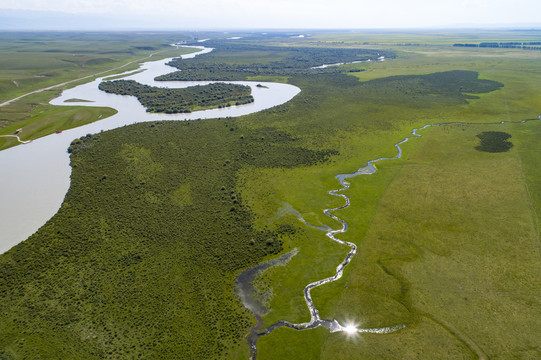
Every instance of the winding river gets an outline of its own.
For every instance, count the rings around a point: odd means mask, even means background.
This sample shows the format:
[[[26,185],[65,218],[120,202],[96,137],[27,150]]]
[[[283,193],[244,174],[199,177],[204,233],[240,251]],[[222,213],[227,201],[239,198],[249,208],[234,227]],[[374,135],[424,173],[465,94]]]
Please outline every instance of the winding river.
[[[90,133],[96,133],[139,122],[169,120],[183,120],[236,117],[256,112],[282,104],[290,100],[300,92],[299,88],[289,84],[258,82],[233,81],[229,82],[251,86],[254,102],[249,104],[219,109],[204,110],[186,114],[166,114],[148,113],[135,97],[109,94],[99,90],[98,85],[104,78],[98,78],[93,81],[64,91],[61,96],[52,100],[50,104],[65,106],[98,106],[115,108],[119,112],[110,117],[84,126],[54,134],[1,151],[0,156],[0,253],[4,253],[12,247],[28,238],[50,219],[59,209],[70,184],[71,169],[67,150],[72,140]],[[176,88],[207,84],[211,82],[180,82],[176,81],[158,82],[153,79],[157,76],[178,70],[165,64],[173,58],[143,63],[139,72],[126,72],[128,79],[152,86]],[[212,51],[211,48],[189,46],[193,48],[199,48],[199,52],[181,56],[186,59]],[[256,87],[259,83],[266,87]],[[76,99],[85,101],[72,101]]]

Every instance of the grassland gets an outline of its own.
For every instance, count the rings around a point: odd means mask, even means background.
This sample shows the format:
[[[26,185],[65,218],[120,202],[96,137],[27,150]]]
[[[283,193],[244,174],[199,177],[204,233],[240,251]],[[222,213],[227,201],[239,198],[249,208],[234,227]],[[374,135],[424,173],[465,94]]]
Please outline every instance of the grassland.
[[[49,33],[45,32],[37,33],[31,33],[5,32],[0,37],[0,52],[2,56],[0,63],[0,103],[32,91],[115,68],[122,65],[147,57],[153,53],[158,53],[156,59],[174,56],[180,53],[168,44],[181,38],[186,38],[186,34],[103,33],[87,33],[73,32]],[[124,69],[126,70],[138,68],[136,63]]]
[[[430,129],[417,147],[410,152],[381,198],[362,245],[362,255],[352,268],[334,315],[343,321],[356,321],[361,327],[376,327],[384,324],[405,323],[407,328],[390,336],[362,335],[356,339],[347,339],[342,335],[329,336],[321,349],[321,358],[330,358],[339,348],[347,359],[357,358],[360,352],[366,359],[419,358],[536,358],[540,353],[535,341],[539,335],[541,320],[536,313],[540,304],[537,295],[541,286],[539,271],[541,263],[536,224],[532,212],[527,184],[523,180],[521,163],[539,163],[530,153],[523,158],[519,149],[503,153],[488,153],[475,150],[479,142],[475,135],[483,131],[505,130],[520,142],[519,125],[453,125]],[[524,125],[521,131],[541,132],[539,123]]]
[[[431,358],[443,356],[447,358],[484,357],[506,358],[513,357],[536,358],[540,352],[534,340],[538,333],[523,337],[516,326],[539,328],[539,318],[533,311],[539,305],[535,299],[538,288],[540,263],[533,253],[538,235],[531,223],[537,224],[538,202],[524,201],[526,188],[530,198],[536,198],[537,182],[533,173],[527,179],[525,188],[521,173],[516,171],[504,181],[523,184],[514,194],[518,198],[491,205],[497,210],[511,215],[521,208],[518,217],[501,214],[485,220],[486,193],[464,198],[460,204],[445,198],[432,198],[428,189],[442,187],[437,181],[430,187],[430,181],[454,179],[457,186],[437,190],[439,194],[463,194],[463,182],[454,177],[455,168],[440,171],[441,163],[462,150],[453,140],[467,130],[459,129],[431,129],[426,137],[436,136],[430,145],[415,152],[432,177],[421,184],[416,193],[410,188],[390,195],[387,207],[403,198],[405,210],[399,218],[393,207],[380,215],[385,197],[411,160],[409,153],[417,150],[415,141],[406,145],[406,160],[379,164],[380,172],[368,178],[354,179],[349,195],[354,205],[340,214],[350,225],[350,231],[341,238],[360,244],[360,255],[340,282],[314,291],[314,296],[323,316],[329,319],[336,318],[343,322],[355,322],[362,327],[378,327],[406,323],[408,329],[392,335],[365,335],[355,338],[347,338],[341,334],[329,335],[317,330],[311,335],[288,329],[281,329],[267,338],[260,338],[259,359],[304,357],[308,348],[316,358],[331,358],[338,352],[346,358],[358,359],[403,358]],[[496,122],[513,120],[536,119],[539,106],[539,89],[537,81],[528,77],[538,73],[532,54],[501,51],[487,52],[447,52],[441,57],[442,49],[435,47],[430,51],[419,47],[420,58],[413,50],[392,63],[369,64],[368,71],[353,75],[373,79],[379,74],[421,74],[443,69],[479,69],[482,77],[500,81],[505,85],[501,90],[485,94],[463,106],[454,107],[427,116],[417,109],[418,122],[410,128],[427,123],[452,122]],[[501,266],[509,262],[509,276],[495,276],[479,297],[481,301],[453,307],[454,296],[458,296],[457,284],[452,281],[466,276],[476,278],[468,281],[470,289],[461,284],[465,292],[470,291],[469,301],[487,274],[487,268]],[[424,254],[445,249],[445,242],[436,238],[439,234],[429,227],[462,225],[462,232],[456,231],[454,240],[467,249],[453,248],[449,252],[457,253],[452,261],[465,261],[454,273],[455,263],[438,264],[442,259],[436,256],[425,262]],[[515,132],[519,129],[528,135],[531,142],[539,132],[536,122],[513,126],[512,143],[528,144],[529,154],[517,160],[517,153],[523,152],[519,147],[504,155],[524,167],[529,163],[529,171],[536,173],[532,145]],[[499,245],[500,251],[476,269],[480,274],[467,268],[481,251],[491,252],[494,239],[504,242],[503,238],[514,232],[516,221],[524,223],[520,241],[513,253],[503,245]],[[485,131],[508,131],[501,127],[482,126],[468,132],[469,150],[455,161],[463,161],[461,175],[468,171],[474,174],[480,165],[473,161],[480,156],[473,148],[479,145],[478,135]],[[439,217],[449,220],[449,214],[457,214],[475,203],[479,203],[476,216],[460,217],[461,225],[453,221],[442,225]],[[491,311],[498,314],[490,335],[484,326],[482,314],[488,312],[483,302],[491,297]],[[356,167],[364,164],[370,149],[381,148],[379,155],[392,156],[394,148],[382,148],[381,144],[371,144]],[[275,292],[279,293],[281,279],[293,276],[285,269],[275,269]],[[380,111],[393,119],[404,120],[415,111]],[[408,173],[411,187],[422,174],[417,169]],[[477,182],[492,184],[497,181],[480,172]],[[492,202],[500,199],[499,193],[508,189],[491,189]],[[519,319],[502,326],[503,320],[510,312]],[[384,138],[391,144],[399,140],[389,131]],[[292,306],[277,298],[275,305],[282,309]],[[419,210],[426,205],[417,198],[422,198],[432,205],[427,212]],[[484,228],[489,230],[490,236],[485,237],[477,232]],[[429,297],[432,302],[430,312],[423,306]],[[496,169],[507,169],[503,164],[488,163]],[[475,332],[482,328],[484,342]],[[423,295],[410,289],[414,287],[422,288]],[[510,220],[495,227],[506,215]],[[416,203],[417,208],[405,206],[409,201]],[[522,250],[526,253],[524,267],[521,261]],[[401,270],[409,265],[418,272]],[[473,238],[477,240],[466,247],[464,243]],[[415,243],[416,237],[424,237],[424,242]],[[435,217],[421,218],[432,211]],[[474,255],[468,254],[472,247],[478,252]],[[411,297],[415,298],[415,306],[410,306]],[[438,303],[438,295],[447,302]],[[458,314],[451,318],[449,309]],[[437,147],[439,140],[446,147]],[[376,223],[378,214],[383,222]],[[327,189],[338,187],[328,184]],[[269,324],[276,319],[270,316]],[[443,140],[448,135],[451,141]],[[375,232],[372,239],[369,231]],[[519,280],[523,276],[529,280]]]
[[[469,124],[432,127],[404,146],[404,159],[379,163],[377,174],[351,180],[351,207],[336,214],[348,222],[350,230],[340,238],[357,243],[360,250],[341,280],[313,291],[314,300],[323,318],[355,323],[363,328],[406,324],[406,328],[393,334],[350,337],[320,329],[305,331],[280,329],[258,340],[258,359],[317,358],[386,359],[481,358],[536,358],[540,356],[539,339],[540,246],[537,215],[541,210],[539,147],[540,122],[498,125],[501,121],[537,119],[541,105],[540,53],[529,51],[424,46],[389,47],[400,55],[391,61],[345,65],[342,70],[367,70],[342,74],[302,74],[286,77],[303,91],[287,104],[236,120],[226,119],[186,123],[140,124],[79,141],[72,156],[73,172],[72,187],[59,214],[30,239],[1,256],[1,355],[6,358],[29,357],[116,358],[143,357],[166,358],[246,358],[248,351],[242,339],[254,322],[232,294],[235,273],[281,250],[300,249],[287,265],[267,271],[260,281],[264,289],[272,289],[269,314],[262,318],[266,326],[283,319],[299,323],[309,318],[301,290],[309,282],[331,275],[347,250],[329,241],[322,231],[304,226],[288,209],[294,209],[312,224],[339,225],[321,214],[322,209],[341,205],[341,201],[325,192],[338,187],[334,175],[353,172],[371,159],[396,155],[394,144],[421,125],[448,122]],[[480,134],[492,131],[509,133],[512,146],[507,152],[495,153],[477,151]],[[208,60],[218,63],[259,62],[260,53],[209,54]],[[328,46],[362,46],[363,36],[347,38],[334,36]],[[301,45],[276,37],[277,42]],[[296,232],[279,232],[294,226]]]
[[[488,173],[484,172],[476,173],[479,163],[472,170],[470,158],[480,157],[473,149],[478,143],[475,134],[488,128],[483,126],[472,130],[464,127],[434,129],[426,133],[431,142],[410,155],[412,144],[408,144],[407,161],[383,164],[379,176],[392,171],[393,167],[401,169],[378,205],[378,211],[370,226],[376,234],[368,235],[362,246],[362,262],[353,268],[350,280],[338,286],[346,299],[339,304],[339,318],[343,321],[352,321],[363,327],[375,327],[401,322],[408,324],[408,329],[390,336],[367,335],[354,339],[331,334],[325,345],[317,350],[313,349],[314,344],[321,344],[321,333],[310,336],[289,330],[282,330],[280,354],[272,338],[262,340],[260,348],[261,358],[269,358],[302,356],[304,349],[298,346],[297,352],[291,350],[298,341],[313,342],[310,349],[323,358],[331,357],[339,351],[347,358],[402,358],[467,357],[479,350],[468,336],[476,333],[475,325],[485,330],[485,296],[500,303],[491,305],[491,311],[497,312],[498,340],[485,342],[481,348],[493,357],[507,358],[529,349],[520,347],[534,338],[526,339],[513,327],[518,324],[539,328],[532,310],[538,305],[532,297],[538,290],[534,274],[538,273],[539,265],[535,256],[535,236],[531,236],[530,220],[523,193],[505,200],[505,206],[499,200],[499,194],[517,187],[513,179],[507,178],[507,183],[492,174],[500,173],[517,159],[509,154],[501,164],[497,158],[486,164]],[[362,204],[370,203],[375,184],[383,180],[370,178],[357,180],[354,185],[359,195],[352,199]],[[496,276],[491,269],[493,265],[516,261],[517,257],[522,259],[521,250],[534,254],[523,257],[527,264],[521,264],[505,271],[506,275]],[[459,313],[453,317],[446,313],[443,321],[436,319],[432,325],[428,324],[426,307],[427,297],[438,304],[431,309],[433,313],[442,314],[444,309]],[[501,293],[479,289],[479,276],[488,276],[492,277],[487,286],[500,286],[500,291],[506,292],[502,300]],[[513,317],[521,315],[521,319],[505,326],[499,321],[507,316],[502,305],[513,306]],[[519,223],[526,223],[524,229],[510,238],[506,233],[515,228],[517,218]],[[485,183],[487,177],[502,187],[489,190],[478,183]],[[505,344],[514,343],[516,347],[502,348],[498,344],[508,336],[512,338]],[[517,211],[505,215],[488,213],[490,218],[483,218],[489,209],[495,211]],[[517,306],[515,300],[521,302],[525,295],[532,306]],[[471,264],[472,258],[487,257],[481,264]],[[458,332],[456,325],[469,326],[468,331]],[[416,268],[418,273],[399,271],[412,266]],[[468,182],[474,182],[468,188],[462,180],[466,172]],[[413,291],[421,287],[425,292],[422,297]],[[504,217],[509,217],[508,222],[495,227]],[[413,316],[419,316],[423,321],[407,320]],[[358,217],[358,206],[349,217]],[[410,304],[410,296],[416,298],[415,307]],[[485,339],[494,339],[494,334],[485,335]],[[515,282],[524,276],[529,280]],[[473,304],[472,297],[482,301]],[[449,168],[442,164],[451,161]]]

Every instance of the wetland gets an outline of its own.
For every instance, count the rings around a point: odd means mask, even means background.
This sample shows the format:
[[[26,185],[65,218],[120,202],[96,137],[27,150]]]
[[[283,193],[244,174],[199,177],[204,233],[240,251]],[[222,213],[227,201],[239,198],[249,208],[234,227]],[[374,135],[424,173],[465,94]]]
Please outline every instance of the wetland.
[[[197,113],[183,114],[193,121],[164,121],[181,115],[147,113],[135,98],[101,93],[96,82],[66,91],[57,103],[72,99],[95,101],[69,104],[87,107],[117,105],[119,110],[137,107],[145,123],[112,118],[104,129],[58,134],[15,147],[31,156],[34,144],[55,144],[71,166],[71,182],[59,211],[28,239],[0,255],[1,356],[35,358],[216,358],[249,359],[248,337],[257,335],[257,359],[335,358],[337,353],[347,359],[536,357],[540,350],[533,346],[539,337],[540,246],[536,220],[541,207],[538,136],[541,132],[538,68],[540,55],[515,49],[473,49],[448,45],[369,48],[363,44],[376,35],[320,34],[299,38],[280,36],[217,40],[215,34],[204,44],[216,49],[186,62],[184,70],[200,68],[202,73],[189,78],[206,81],[214,63],[221,79],[249,80],[255,103],[232,108],[242,117],[220,117],[222,109],[209,110],[209,118],[197,120]],[[240,273],[279,261],[284,266],[271,266],[256,277],[257,286],[250,290],[265,308],[256,309],[257,321],[234,291]],[[277,106],[267,106],[255,113],[242,113],[258,102],[258,94],[274,88],[294,94]],[[149,63],[146,70],[130,78],[152,87],[164,86]],[[386,62],[331,57],[341,45],[356,59],[385,53]],[[476,151],[485,140],[506,152]],[[251,70],[263,63],[272,65],[257,75]],[[416,127],[423,136],[403,142]],[[348,63],[319,70],[304,67]],[[381,37],[387,45],[395,41],[390,34]],[[272,64],[292,64],[289,72]],[[329,36],[349,43],[328,43]],[[301,47],[310,49],[296,62]],[[165,62],[154,65],[173,71]],[[74,137],[70,156],[65,152]]]

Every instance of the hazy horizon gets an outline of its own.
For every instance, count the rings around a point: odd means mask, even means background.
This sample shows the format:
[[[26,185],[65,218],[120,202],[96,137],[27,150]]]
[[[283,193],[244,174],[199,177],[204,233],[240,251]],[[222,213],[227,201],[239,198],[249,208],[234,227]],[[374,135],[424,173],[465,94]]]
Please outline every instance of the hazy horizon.
[[[393,0],[366,3],[350,0],[336,0],[331,3],[323,0],[272,0],[208,0],[204,2],[157,0],[150,2],[139,0],[97,0],[90,2],[83,0],[22,0],[11,2],[0,0],[0,29],[5,30],[215,30],[234,29],[238,30],[273,29],[293,30],[298,29],[446,29],[475,28],[541,28],[541,21],[538,16],[541,11],[541,2],[529,0],[475,0],[463,0],[452,3],[426,0],[412,0],[408,2]]]

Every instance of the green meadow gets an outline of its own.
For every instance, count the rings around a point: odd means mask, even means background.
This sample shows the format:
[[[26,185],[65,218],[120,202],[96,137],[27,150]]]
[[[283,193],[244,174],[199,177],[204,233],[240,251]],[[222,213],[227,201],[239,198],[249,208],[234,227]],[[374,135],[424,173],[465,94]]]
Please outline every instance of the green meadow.
[[[27,358],[216,358],[247,359],[250,353],[244,338],[256,321],[235,296],[235,278],[242,270],[297,247],[298,252],[286,265],[268,269],[257,282],[270,311],[263,318],[263,328],[283,319],[294,323],[310,321],[302,290],[308,283],[332,275],[348,249],[330,241],[322,230],[302,224],[296,213],[313,225],[340,226],[321,212],[342,205],[343,200],[326,192],[341,187],[334,176],[354,172],[372,159],[396,156],[395,144],[426,124],[446,124],[425,129],[402,146],[402,159],[377,162],[378,172],[350,179],[351,207],[334,213],[349,224],[349,231],[337,237],[358,244],[358,252],[339,281],[313,289],[312,296],[322,318],[363,328],[406,327],[390,334],[332,334],[323,328],[301,331],[281,328],[258,339],[258,359],[355,359],[514,358],[533,359],[541,357],[540,336],[541,249],[538,215],[541,211],[540,161],[541,51],[452,47],[452,43],[483,39],[536,39],[537,33],[494,32],[479,34],[447,33],[444,43],[436,34],[318,33],[301,41],[280,37],[257,41],[258,51],[247,50],[250,40],[239,41],[239,51],[213,52],[200,59],[205,64],[255,64],[266,58],[278,62],[290,56],[283,47],[376,49],[375,44],[398,57],[381,62],[364,62],[336,67],[343,72],[309,74],[297,71],[277,78],[300,87],[303,91],[286,104],[241,118],[139,124],[80,139],[71,144],[72,184],[60,211],[32,237],[0,256],[0,357],[8,359]],[[481,140],[499,143],[498,151],[487,151]],[[398,38],[418,44],[398,47]]]
[[[2,55],[0,63],[0,101],[3,102],[31,91],[43,88],[115,68],[140,59],[147,58],[151,54],[156,53],[155,59],[177,56],[181,53],[168,45],[174,42],[187,39],[187,34],[153,33],[93,33],[71,32],[44,32],[36,33],[14,32],[6,32],[0,35],[0,51]],[[137,68],[137,62],[121,70],[124,71]]]
[[[50,99],[59,95],[59,91],[46,91],[28,96],[24,102],[22,101],[2,107],[2,117],[13,119],[17,119],[15,122],[5,121],[5,126],[0,129],[0,135],[6,135],[13,134],[19,129],[23,129],[18,135],[22,141],[32,140],[37,138],[55,133],[55,132],[69,129],[87,124],[110,116],[116,114],[116,110],[109,108],[70,106],[57,107],[47,104]],[[18,145],[18,141],[12,137],[0,137],[0,148],[1,150]]]
[[[371,205],[375,208],[365,233],[356,227],[342,237],[360,244],[360,252],[345,277],[337,283],[314,290],[315,301],[321,303],[321,316],[366,328],[374,328],[404,324],[406,328],[390,335],[360,334],[350,337],[344,334],[315,331],[310,335],[285,328],[260,340],[260,358],[302,358],[304,351],[302,344],[311,344],[311,350],[321,358],[333,358],[338,351],[344,359],[447,358],[537,358],[540,353],[536,346],[541,320],[537,313],[540,303],[537,295],[541,289],[540,272],[540,246],[537,222],[539,189],[537,181],[530,181],[540,165],[531,140],[540,134],[541,126],[537,121],[523,124],[487,125],[446,125],[422,131],[423,138],[406,145],[405,160],[380,164],[380,179],[370,177],[355,179],[350,193],[352,201],[359,204],[341,212],[350,223],[363,225],[359,211]],[[476,135],[487,130],[504,131],[512,135],[513,149],[504,153],[481,152],[475,149],[480,142]],[[377,183],[385,179],[384,172],[395,173],[385,189],[377,189]],[[379,194],[376,205],[371,202],[375,187]],[[334,293],[339,301],[328,301],[328,293]]]
[[[312,291],[322,317],[369,328],[406,324],[406,329],[388,335],[358,335],[352,338],[340,333],[332,334],[318,329],[304,332],[284,328],[259,340],[259,358],[332,358],[338,352],[345,358],[357,359],[406,358],[480,358],[539,357],[540,349],[535,345],[539,332],[525,329],[539,329],[540,317],[534,313],[538,305],[540,264],[537,222],[538,202],[537,160],[533,148],[540,130],[536,121],[513,125],[459,125],[431,128],[421,132],[426,138],[412,140],[404,146],[404,159],[378,163],[379,172],[371,176],[352,179],[352,187],[347,193],[353,205],[337,214],[350,224],[349,232],[339,237],[359,244],[359,253],[341,281]],[[380,114],[398,122],[412,116],[421,120],[411,122],[401,133],[403,138],[415,127],[443,122],[490,123],[535,119],[539,116],[538,53],[519,53],[502,50],[465,52],[434,47],[429,51],[423,47],[403,53],[397,60],[365,66],[367,71],[353,74],[364,80],[379,79],[378,75],[428,74],[445,69],[470,69],[479,71],[480,77],[501,82],[505,87],[458,106],[432,108],[432,114],[405,106],[396,112],[380,109]],[[487,131],[504,131],[512,135],[513,147],[509,153],[491,154],[474,150],[481,143],[477,135]],[[391,146],[399,139],[389,131],[385,137],[388,148],[373,143],[371,148],[380,150],[377,156],[366,156],[368,151],[363,152],[358,167],[379,156],[393,156],[396,152]],[[279,279],[294,277],[286,268],[275,268],[278,289],[283,283]],[[291,307],[284,298],[275,303]],[[509,192],[509,198],[503,200],[501,194]],[[338,188],[335,182],[324,189]],[[506,171],[513,164],[514,172]],[[305,355],[308,348],[312,355]]]

